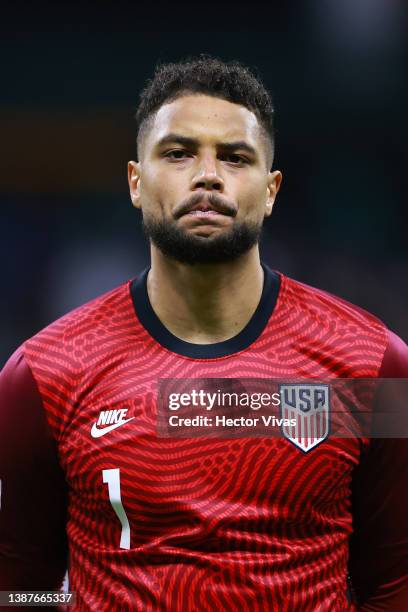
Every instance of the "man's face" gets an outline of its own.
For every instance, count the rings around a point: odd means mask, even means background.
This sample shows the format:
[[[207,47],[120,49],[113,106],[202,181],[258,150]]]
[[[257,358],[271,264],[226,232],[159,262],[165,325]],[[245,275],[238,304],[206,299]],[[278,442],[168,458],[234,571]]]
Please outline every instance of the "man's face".
[[[140,162],[129,162],[129,183],[133,205],[142,209],[144,229],[154,244],[166,255],[187,263],[210,263],[235,259],[257,243],[264,218],[270,214],[281,179],[280,172],[269,172],[269,155],[265,137],[255,115],[244,107],[219,98],[203,95],[186,95],[160,107],[143,139],[140,154]]]

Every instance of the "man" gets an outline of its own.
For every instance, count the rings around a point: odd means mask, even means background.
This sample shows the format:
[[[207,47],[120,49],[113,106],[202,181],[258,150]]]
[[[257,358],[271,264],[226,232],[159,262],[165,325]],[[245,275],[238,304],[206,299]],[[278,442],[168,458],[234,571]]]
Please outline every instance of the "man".
[[[151,247],[151,267],[138,277],[66,315],[24,343],[11,358],[1,374],[0,447],[1,510],[0,515],[0,589],[58,589],[65,571],[68,546],[70,588],[77,593],[77,609],[84,610],[365,610],[408,610],[406,492],[408,453],[405,441],[322,435],[319,445],[302,449],[289,437],[202,437],[163,435],[158,430],[158,383],[163,379],[312,379],[406,377],[408,373],[408,347],[373,316],[336,297],[296,282],[260,263],[258,242],[264,218],[270,216],[282,177],[278,170],[273,170],[273,110],[270,98],[260,81],[241,65],[205,57],[160,67],[143,93],[138,111],[138,161],[129,163],[129,185],[133,205],[140,210]],[[351,553],[348,544],[355,525]]]

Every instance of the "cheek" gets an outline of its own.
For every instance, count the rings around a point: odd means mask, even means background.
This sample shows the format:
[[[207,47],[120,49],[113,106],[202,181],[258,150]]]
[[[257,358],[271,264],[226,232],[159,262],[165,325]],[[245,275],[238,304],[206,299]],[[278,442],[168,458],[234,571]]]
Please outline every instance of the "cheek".
[[[182,188],[181,184],[182,180],[179,174],[174,172],[169,172],[162,168],[158,169],[151,168],[142,178],[142,186],[141,190],[142,202],[144,201],[146,205],[155,207],[159,206],[163,208],[174,205],[178,200],[178,194],[180,194]]]
[[[258,180],[254,182],[248,182],[244,185],[243,185],[239,195],[239,207],[245,216],[255,219],[259,219],[263,218],[265,211],[265,205],[267,197],[266,194],[266,187],[262,187],[262,182]]]

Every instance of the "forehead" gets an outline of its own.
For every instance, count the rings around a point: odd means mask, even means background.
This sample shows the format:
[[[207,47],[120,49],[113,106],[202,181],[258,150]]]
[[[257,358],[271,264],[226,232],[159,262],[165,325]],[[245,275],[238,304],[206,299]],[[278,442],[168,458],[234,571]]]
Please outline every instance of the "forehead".
[[[218,142],[228,142],[244,140],[255,148],[260,147],[261,143],[261,129],[255,114],[245,107],[222,99],[199,94],[201,95],[185,95],[161,107],[156,114],[149,134],[147,138],[151,145],[158,141],[169,133],[175,133],[192,137],[197,139],[204,144]]]

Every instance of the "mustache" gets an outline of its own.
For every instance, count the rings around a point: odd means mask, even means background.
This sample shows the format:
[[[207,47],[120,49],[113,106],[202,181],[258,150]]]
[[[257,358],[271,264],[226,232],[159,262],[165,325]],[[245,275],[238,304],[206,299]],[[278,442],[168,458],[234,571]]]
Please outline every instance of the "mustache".
[[[196,207],[200,202],[207,203],[218,212],[230,216],[235,217],[237,213],[237,208],[235,204],[217,193],[212,192],[204,195],[203,192],[198,192],[193,194],[184,200],[177,206],[173,212],[173,216],[177,219]]]

